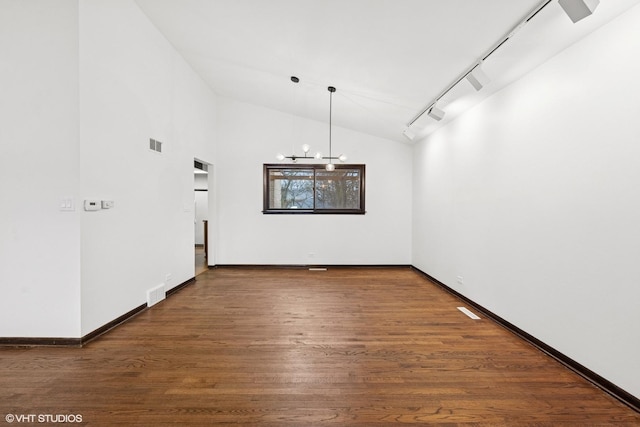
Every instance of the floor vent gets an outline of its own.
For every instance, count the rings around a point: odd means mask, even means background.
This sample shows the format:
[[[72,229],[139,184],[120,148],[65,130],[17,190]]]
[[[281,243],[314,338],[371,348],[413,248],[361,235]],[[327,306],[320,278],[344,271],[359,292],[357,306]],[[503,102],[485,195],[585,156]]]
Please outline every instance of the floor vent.
[[[464,307],[457,307],[458,311],[459,310],[472,319],[477,320],[478,320],[481,318],[466,308]]]

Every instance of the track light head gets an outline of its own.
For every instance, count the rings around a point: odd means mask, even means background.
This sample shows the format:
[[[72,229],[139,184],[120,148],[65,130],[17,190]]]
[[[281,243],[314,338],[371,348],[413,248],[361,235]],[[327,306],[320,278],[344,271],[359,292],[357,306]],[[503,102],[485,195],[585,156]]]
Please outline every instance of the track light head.
[[[600,1],[598,0],[559,0],[558,2],[570,19],[575,23],[590,15],[594,12]]]
[[[479,63],[472,71],[467,74],[466,78],[477,91],[479,91],[486,85],[490,82],[490,79],[482,69]]]
[[[434,104],[431,108],[427,114],[432,118],[438,121],[442,120],[446,112],[439,108]]]
[[[403,132],[403,134],[408,140],[413,141],[416,135],[415,134],[408,126]]]

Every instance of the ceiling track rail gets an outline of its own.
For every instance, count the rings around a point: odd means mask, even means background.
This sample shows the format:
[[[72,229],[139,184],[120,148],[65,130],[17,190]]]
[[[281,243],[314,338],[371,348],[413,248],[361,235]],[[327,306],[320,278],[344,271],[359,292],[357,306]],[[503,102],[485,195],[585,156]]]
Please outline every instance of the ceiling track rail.
[[[524,26],[553,0],[545,0],[536,7],[521,21],[508,32],[507,35],[502,38],[489,49],[487,51],[481,58],[481,59],[475,62],[462,73],[454,82],[449,85],[408,123],[406,127],[410,127],[426,113],[432,109],[438,101],[442,98],[484,61],[488,58],[511,38],[521,30]]]

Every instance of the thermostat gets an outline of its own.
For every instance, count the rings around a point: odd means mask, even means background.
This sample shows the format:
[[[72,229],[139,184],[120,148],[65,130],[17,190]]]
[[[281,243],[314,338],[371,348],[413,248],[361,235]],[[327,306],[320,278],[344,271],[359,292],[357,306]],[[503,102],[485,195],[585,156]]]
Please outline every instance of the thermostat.
[[[96,211],[101,209],[101,204],[100,200],[85,200],[84,203],[84,207],[85,211]]]

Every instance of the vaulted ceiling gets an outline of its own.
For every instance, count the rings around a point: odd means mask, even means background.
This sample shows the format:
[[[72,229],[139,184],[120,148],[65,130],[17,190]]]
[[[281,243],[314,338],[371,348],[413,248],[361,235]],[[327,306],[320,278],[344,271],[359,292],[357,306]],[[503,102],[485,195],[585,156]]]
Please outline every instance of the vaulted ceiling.
[[[202,78],[219,95],[317,120],[329,121],[329,85],[337,87],[333,102],[333,124],[380,137],[407,143],[402,131],[418,114],[533,12],[548,1],[536,0],[135,0],[142,10]],[[485,60],[483,68],[492,81],[478,93],[463,79],[438,103],[447,113],[444,120],[436,122],[425,114],[410,127],[419,139],[508,84],[640,1],[636,0],[602,0],[594,14],[574,24],[555,0],[551,0],[542,10]],[[301,82],[295,85],[289,78],[294,74]]]

